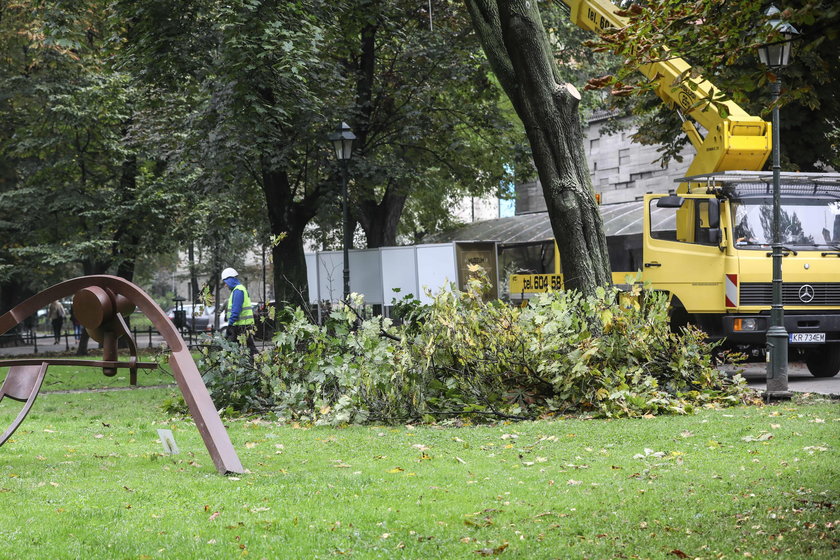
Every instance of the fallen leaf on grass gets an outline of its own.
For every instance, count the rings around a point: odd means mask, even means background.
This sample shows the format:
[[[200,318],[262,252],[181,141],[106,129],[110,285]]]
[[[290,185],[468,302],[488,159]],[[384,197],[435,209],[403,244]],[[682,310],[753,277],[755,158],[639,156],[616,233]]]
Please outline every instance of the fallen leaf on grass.
[[[810,454],[814,454],[815,451],[823,452],[828,450],[828,448],[823,446],[808,446],[803,448],[806,451]]]
[[[673,549],[669,554],[676,556],[679,558],[690,558],[687,554],[682,551],[678,549]]]
[[[399,473],[404,471],[404,469],[400,467],[396,467],[387,471],[386,472],[390,474],[394,474]]]
[[[219,511],[215,511],[209,518],[208,521],[212,521],[216,519],[220,515]]]
[[[667,453],[660,451],[655,451],[649,448],[644,448],[644,454],[637,454],[633,456],[633,459],[644,459],[649,457],[660,458],[664,457]]]
[[[464,525],[474,527],[486,527],[494,525],[493,519],[487,516],[482,519],[475,521],[468,518],[464,520]]]
[[[746,442],[766,441],[773,438],[773,434],[765,432],[757,436],[748,435],[740,439]]]
[[[509,545],[509,543],[505,541],[505,542],[497,547],[493,548],[483,548],[473,552],[482,556],[494,556],[502,553]]]

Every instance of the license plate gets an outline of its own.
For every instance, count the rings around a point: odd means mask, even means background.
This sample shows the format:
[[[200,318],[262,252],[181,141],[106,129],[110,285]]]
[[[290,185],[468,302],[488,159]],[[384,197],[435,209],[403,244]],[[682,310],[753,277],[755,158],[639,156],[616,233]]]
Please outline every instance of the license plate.
[[[824,343],[826,339],[825,338],[825,333],[790,333],[789,338],[790,342],[795,343]]]

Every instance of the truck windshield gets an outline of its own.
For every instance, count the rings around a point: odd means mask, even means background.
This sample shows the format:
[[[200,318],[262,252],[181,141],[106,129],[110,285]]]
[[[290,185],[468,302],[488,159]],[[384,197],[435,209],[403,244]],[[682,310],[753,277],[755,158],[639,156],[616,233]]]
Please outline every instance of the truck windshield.
[[[781,215],[780,228],[781,244],[787,246],[824,247],[837,247],[840,242],[840,201],[821,198],[783,198],[781,200]],[[751,197],[732,201],[733,230],[736,246],[747,249],[752,248],[761,249],[771,245],[773,240],[772,197]]]

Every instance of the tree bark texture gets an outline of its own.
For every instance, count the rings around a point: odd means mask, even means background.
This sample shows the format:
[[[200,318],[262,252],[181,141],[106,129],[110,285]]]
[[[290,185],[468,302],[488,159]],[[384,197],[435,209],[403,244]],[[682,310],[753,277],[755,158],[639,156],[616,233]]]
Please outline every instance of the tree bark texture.
[[[603,224],[595,199],[585,155],[578,108],[580,95],[576,88],[560,79],[535,0],[465,0],[477,34],[493,70],[524,125],[543,190],[552,227],[561,257],[565,288],[590,293],[598,286],[612,283]]]
[[[365,233],[368,248],[376,248],[396,245],[396,240],[399,222],[407,200],[407,193],[397,192],[399,188],[390,180],[384,195],[379,203],[373,200],[360,201],[355,205],[358,221]]]
[[[399,222],[407,199],[407,193],[401,192],[398,186],[390,181],[380,202],[373,199],[360,199],[351,205],[351,212],[364,231],[368,248],[376,248],[396,245],[396,240]],[[356,83],[356,101],[357,113],[352,121],[357,138],[355,149],[361,158],[364,157],[373,118],[373,91],[377,59],[376,36],[380,28],[376,21],[372,21],[363,27],[360,37],[360,56],[355,70],[357,78]],[[358,189],[364,193],[366,189]]]
[[[314,215],[317,208],[317,195],[308,196],[299,201],[295,201],[287,171],[281,170],[263,170],[262,185],[267,205],[271,233],[276,236],[286,235],[271,248],[274,265],[273,277],[276,302],[283,302],[303,308],[308,307],[308,293],[307,272],[303,244],[303,235],[305,226]]]

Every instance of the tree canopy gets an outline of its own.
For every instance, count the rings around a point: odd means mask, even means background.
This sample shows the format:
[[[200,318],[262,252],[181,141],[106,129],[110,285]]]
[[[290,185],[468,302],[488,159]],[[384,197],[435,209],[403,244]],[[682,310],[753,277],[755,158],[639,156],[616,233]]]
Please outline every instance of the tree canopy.
[[[131,2],[19,0],[0,11],[0,56],[4,57],[0,117],[3,121],[0,213],[11,243],[3,248],[0,271],[22,275],[20,262],[32,260],[64,277],[69,271],[130,273],[137,256],[186,246],[209,249],[213,268],[240,233],[250,233],[260,244],[273,245],[278,299],[304,303],[306,286],[303,244],[308,224],[318,222],[322,246],[338,245],[338,171],[326,136],[341,119],[350,122],[359,137],[351,174],[352,220],[361,224],[369,247],[395,243],[399,234],[412,236],[450,224],[449,208],[457,197],[495,192],[525,151],[516,149],[518,135],[504,111],[504,104],[461,9],[447,2],[431,17],[412,2],[299,0],[294,2],[239,0],[222,4],[208,0]]]

